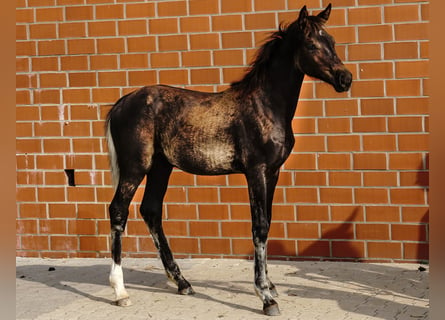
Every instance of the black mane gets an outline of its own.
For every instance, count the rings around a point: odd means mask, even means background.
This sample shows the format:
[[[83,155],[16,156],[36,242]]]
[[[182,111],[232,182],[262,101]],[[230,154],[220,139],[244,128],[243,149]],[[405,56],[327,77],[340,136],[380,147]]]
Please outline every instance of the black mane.
[[[308,22],[303,31],[299,25],[298,24],[298,20],[287,26],[280,25],[278,31],[273,32],[265,41],[263,45],[257,50],[256,57],[249,67],[246,73],[242,79],[231,83],[230,87],[247,94],[262,85],[268,80],[267,71],[270,66],[275,54],[279,51],[279,47],[285,43],[287,39],[291,38],[293,43],[291,43],[294,51],[299,41],[298,33],[302,34],[302,31],[308,34],[323,29],[323,21],[316,16],[308,16],[307,18]],[[289,52],[289,54],[294,54],[294,52]]]

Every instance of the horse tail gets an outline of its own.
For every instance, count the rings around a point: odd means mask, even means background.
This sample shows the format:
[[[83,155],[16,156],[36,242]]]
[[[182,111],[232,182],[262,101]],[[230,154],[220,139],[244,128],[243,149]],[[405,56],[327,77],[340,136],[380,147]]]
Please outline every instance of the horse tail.
[[[110,165],[112,178],[112,182],[114,189],[116,189],[119,181],[119,172],[120,172],[118,163],[117,159],[117,155],[113,140],[113,138],[111,132],[111,112],[110,112],[107,117],[105,126],[106,130],[106,138],[108,146],[109,163]]]

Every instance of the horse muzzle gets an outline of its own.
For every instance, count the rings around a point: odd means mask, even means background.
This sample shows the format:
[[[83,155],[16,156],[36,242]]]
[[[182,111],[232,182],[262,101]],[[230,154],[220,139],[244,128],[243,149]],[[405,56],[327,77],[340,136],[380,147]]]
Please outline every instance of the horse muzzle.
[[[350,71],[345,68],[344,69],[338,70],[336,71],[334,81],[334,87],[337,92],[343,92],[348,91],[352,83],[352,75]]]

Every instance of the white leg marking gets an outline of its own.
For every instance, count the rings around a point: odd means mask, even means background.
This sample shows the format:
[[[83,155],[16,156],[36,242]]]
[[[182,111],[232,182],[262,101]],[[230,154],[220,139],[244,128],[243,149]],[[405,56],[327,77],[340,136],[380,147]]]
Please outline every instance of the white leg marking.
[[[113,261],[109,278],[111,287],[115,290],[116,300],[118,303],[123,299],[127,299],[130,297],[129,296],[124,286],[124,284],[122,266],[117,264]],[[128,299],[128,303],[130,303],[129,301]],[[126,304],[124,305],[128,305],[130,304]]]

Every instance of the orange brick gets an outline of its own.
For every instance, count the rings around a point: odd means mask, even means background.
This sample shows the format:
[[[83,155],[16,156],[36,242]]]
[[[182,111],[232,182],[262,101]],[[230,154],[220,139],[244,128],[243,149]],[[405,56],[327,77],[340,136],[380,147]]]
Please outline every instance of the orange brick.
[[[64,57],[61,57],[61,69],[64,70],[84,70],[88,69],[88,57],[86,56],[68,56]],[[93,59],[93,57],[91,57],[91,62]]]
[[[428,40],[429,36],[428,29],[428,23],[424,22],[422,23],[418,23],[396,24],[394,25],[395,37],[395,41],[418,40]]]
[[[364,221],[364,218],[363,207],[361,206],[341,205],[337,205],[335,206],[331,206],[331,221],[346,222],[357,222]]]
[[[385,224],[357,224],[356,227],[356,231],[357,239],[366,240],[389,240],[389,226]]]
[[[95,6],[96,19],[116,19],[123,18],[124,16],[124,5],[122,4],[107,4],[105,5],[99,5]],[[130,9],[132,8],[128,9],[129,5],[127,4],[127,10],[129,10],[131,15],[132,10]]]
[[[147,54],[121,54],[120,57],[120,67],[124,69],[141,68],[148,68],[148,58]]]
[[[381,44],[350,44],[352,45],[348,45],[348,57],[349,61],[372,60],[380,60],[382,59],[381,54]],[[393,51],[396,52],[396,50]]]
[[[316,159],[314,154],[296,154],[294,153],[289,156],[284,165],[286,169],[295,169],[306,170],[315,169],[316,167]]]
[[[126,74],[123,72],[115,71],[117,72],[100,72],[98,73],[99,85],[104,87],[107,86],[124,86],[126,83]]]
[[[389,99],[384,98],[380,99],[365,99],[361,101],[361,111],[362,115],[390,115],[394,114],[394,103],[393,99]]]
[[[420,171],[415,171],[413,172],[401,172],[400,175],[400,186],[421,186],[428,187],[429,185],[429,172],[427,171],[424,172]]]
[[[326,118],[322,119],[318,119],[318,132],[321,133],[346,133],[350,132],[351,128],[350,127],[350,119],[346,118]]]
[[[354,151],[359,151],[360,149],[360,137],[357,135],[336,135],[334,136],[328,136],[327,141],[328,152],[329,151],[333,152]]]
[[[23,250],[40,250],[38,251],[44,250],[48,250],[49,248],[49,243],[48,236],[30,235],[26,235],[28,236],[22,236],[20,237],[21,243],[21,247],[19,247]]]
[[[17,217],[24,218],[47,218],[46,205],[47,204],[37,203],[21,203],[19,206],[19,216]],[[19,187],[18,190],[20,189]]]
[[[154,84],[158,82],[157,80],[156,73],[155,71],[130,71],[128,74],[128,81],[130,86],[142,86],[147,85]]]
[[[248,14],[244,15],[245,21],[245,29],[247,30],[264,29],[271,29],[275,27],[275,15],[272,13],[255,13],[253,14]]]
[[[86,24],[83,22],[61,22],[58,24],[59,36],[61,38],[67,38],[82,37],[86,37],[87,34],[86,29]]]
[[[84,6],[69,6],[65,7],[65,12],[66,20],[70,21],[71,20],[92,20],[93,18],[93,6],[88,6],[82,5]]]
[[[301,257],[307,256],[312,257],[322,256],[325,257],[330,256],[330,248],[329,243],[328,241],[316,240],[309,241],[303,240],[299,240],[297,241],[298,249],[298,256]]]
[[[209,32],[210,30],[210,22],[209,17],[183,17],[185,18],[180,18],[180,29],[182,33],[203,32]]]
[[[317,188],[300,187],[300,188],[295,187],[295,188],[290,187],[285,189],[285,191],[287,202],[292,203],[311,203],[318,202]]]
[[[159,41],[159,50],[162,51],[171,51],[188,50],[187,37],[186,35],[165,35],[163,36],[159,36],[158,43]]]
[[[330,27],[329,29],[329,33],[334,37],[337,44],[343,44],[355,43],[357,42],[355,28],[351,26],[340,26],[338,27]]]
[[[48,41],[39,41],[38,44],[39,54],[40,56],[51,55],[62,55],[66,54],[65,46],[65,42],[62,40],[50,40]]]
[[[166,2],[161,2],[157,3],[157,8],[159,17],[160,16],[180,16],[185,15],[187,14],[187,10],[186,3],[182,1],[178,2],[179,1],[164,1]]]
[[[226,205],[209,205],[203,204],[198,206],[199,215],[199,219],[212,220],[216,219],[219,220],[227,220],[229,216],[228,206]]]
[[[343,100],[339,99],[341,100],[329,100],[325,101],[325,104],[326,116],[353,116],[358,114],[358,105],[357,100]]]
[[[103,37],[104,36],[116,36],[116,22],[114,21],[93,21],[88,23],[88,32],[89,36]]]
[[[367,206],[366,209],[366,221],[373,222],[399,222],[400,220],[400,210],[398,206]]]
[[[287,223],[287,233],[289,238],[295,238],[299,239],[304,238],[311,239],[315,239],[319,238],[318,223]]]
[[[83,237],[79,237],[79,250],[84,251],[82,250],[89,251],[109,251],[109,246],[108,248],[109,242],[108,237],[86,236],[81,236]],[[124,238],[122,242],[123,244],[123,249],[127,251],[131,251],[131,246],[130,249],[127,242],[129,238]]]
[[[201,253],[214,254],[229,254],[231,253],[230,246],[230,240],[228,239],[211,239],[201,238],[200,241],[201,249]]]
[[[52,235],[57,234],[67,234],[67,222],[64,220],[57,220],[51,219],[53,220],[40,220],[39,223],[39,230],[40,234],[50,234]]]
[[[425,204],[426,200],[425,199],[426,192],[427,191],[422,188],[399,188],[395,189],[391,189],[390,192],[391,203],[394,204]]]
[[[347,188],[341,188],[335,187],[337,188],[320,188],[320,201],[323,203],[351,203],[352,201],[352,190]]]
[[[247,189],[243,187],[244,188],[234,188],[229,187],[225,188],[221,188],[220,191],[221,202],[225,203],[229,203],[233,202],[238,203],[249,203],[249,199]]]
[[[334,171],[329,173],[329,185],[332,186],[360,186],[361,184],[361,174],[358,172],[334,172]]]
[[[61,202],[65,201],[65,192],[64,188],[57,187],[51,188],[47,188],[43,187],[37,189],[38,195],[38,200],[42,202]]]
[[[192,69],[191,72],[191,83],[194,84],[215,84],[220,83],[220,80],[219,69]]]
[[[248,32],[227,32],[229,33],[224,33],[221,35],[222,39],[222,47],[225,48],[248,48],[252,47],[252,38],[250,33]]]
[[[37,168],[42,169],[61,169],[63,166],[63,156],[61,155],[40,155],[36,156]]]
[[[212,16],[212,31],[224,31],[237,30],[241,30],[242,28],[242,16],[240,15],[222,15],[220,16]]]
[[[218,49],[219,47],[219,35],[214,33],[211,33],[207,34],[194,34],[190,35],[190,46],[192,50],[213,49]]]
[[[295,185],[298,186],[325,186],[326,184],[326,174],[323,172],[297,172],[295,176]]]
[[[429,247],[428,243],[403,243],[404,259],[414,259],[418,261],[421,260],[428,260],[429,258]]]
[[[182,57],[182,65],[186,67],[193,66],[210,66],[211,64],[211,52],[209,51],[191,51],[189,52],[183,52],[181,53]],[[179,64],[179,60],[175,52],[174,54],[175,61],[177,60],[178,66]]]
[[[360,73],[360,79],[380,79],[393,78],[393,64],[389,62],[383,62],[381,63],[361,63],[359,67]]]
[[[160,19],[153,19],[149,20],[149,30],[150,34],[161,34],[174,33],[178,33],[178,19],[176,18],[164,18]]]
[[[406,115],[407,114],[428,114],[428,98],[420,97],[416,98],[398,98],[397,101],[397,113]]]
[[[372,80],[374,81],[367,80],[364,80],[360,81],[355,81],[352,87],[351,88],[352,95],[355,97],[383,97],[385,96],[384,91],[384,81],[380,80]]]
[[[188,83],[188,75],[187,70],[161,70],[159,73],[159,82],[165,84],[173,84],[171,85],[178,84],[184,84]]]
[[[398,142],[398,146],[400,151],[428,151],[429,149],[429,134],[402,134],[404,135],[399,135]]]
[[[95,52],[95,43],[93,39],[71,39],[73,40],[68,40],[68,54],[74,55],[75,54],[94,54]],[[102,40],[97,40],[100,41],[104,41]]]
[[[366,172],[363,174],[364,186],[397,186],[397,174],[394,172]]]
[[[214,62],[214,64],[218,66],[229,65],[240,65],[240,66],[244,64],[243,59],[243,54],[242,50],[214,50],[212,51]]]
[[[396,149],[396,136],[394,135],[388,135],[382,134],[384,135],[369,135],[363,136],[363,147],[364,151],[395,151]]]
[[[395,259],[400,258],[402,257],[401,252],[401,248],[402,248],[400,243],[384,242],[368,242],[367,245],[368,258],[388,258]]]
[[[359,41],[363,43],[366,42],[373,42],[392,41],[393,39],[392,30],[391,25],[382,24],[384,25],[367,26],[359,27],[358,29]]]
[[[103,39],[97,39],[97,51],[99,54],[110,53],[121,53],[125,52],[125,39],[121,38],[105,38]]]
[[[382,117],[361,117],[359,118],[354,118],[353,121],[353,131],[356,132],[385,132],[386,130],[386,119]]]
[[[333,257],[342,258],[360,258],[364,257],[365,253],[365,246],[364,242],[358,241],[333,241],[332,244],[332,255]]]
[[[348,20],[349,24],[355,25],[366,24],[381,24],[381,8],[379,7],[372,7],[362,8],[358,7],[360,8],[352,8],[348,9]]]
[[[396,77],[399,78],[413,78],[428,77],[429,73],[429,65],[428,61],[405,61],[401,62],[397,62],[396,65]]]
[[[189,7],[190,13],[191,15],[208,14],[214,14],[219,13],[219,7],[218,0],[194,0],[189,3]]]
[[[70,87],[89,87],[96,86],[96,73],[94,72],[82,72],[80,73],[70,73],[69,76],[69,83]]]
[[[410,21],[409,22],[419,21],[419,9],[418,5],[406,5],[402,6],[389,6],[384,8],[385,22],[389,23]]]
[[[403,222],[424,223],[428,223],[429,221],[429,208],[425,206],[426,207],[403,207],[402,210],[402,220]]]
[[[343,169],[347,170],[351,169],[351,159],[349,154],[341,153],[319,153],[317,159],[318,157],[318,169],[324,170],[327,169],[329,170],[336,169],[338,170]]]
[[[154,36],[143,36],[141,37],[130,37],[126,39],[127,43],[127,48],[129,53],[137,52],[141,52],[148,53],[146,52],[156,51],[156,37]]]
[[[387,204],[388,202],[388,194],[387,189],[375,188],[356,188],[354,191],[355,201],[358,203],[368,203],[383,204]]]
[[[129,20],[127,21],[119,21],[118,24],[118,31],[119,35],[124,36],[139,35],[143,35],[147,34],[147,25],[146,20]]]
[[[225,0],[221,5],[221,12],[223,13],[238,12],[248,12],[252,10],[251,3],[251,1],[247,0]]]
[[[400,117],[389,118],[388,121],[388,128],[389,132],[421,132],[422,130],[422,118],[420,117],[404,117],[400,116]]]
[[[144,18],[151,17],[155,15],[155,3],[126,3],[125,7],[126,17],[129,18]],[[120,8],[119,11],[123,11]]]
[[[418,59],[418,46],[416,42],[396,42],[392,43],[384,43],[384,58],[389,60],[394,59]]]
[[[324,137],[322,136],[310,135],[304,136],[303,135],[295,137],[295,142],[294,151],[297,152],[320,152],[325,151],[325,144]]]
[[[354,227],[352,223],[322,223],[321,226],[321,238],[324,239],[354,239]]]
[[[328,207],[326,206],[319,206],[299,205],[297,208],[297,215],[298,221],[319,221],[328,220]]]
[[[56,38],[57,31],[56,28],[56,24],[33,24],[29,26],[29,33],[30,39],[52,39]]]

